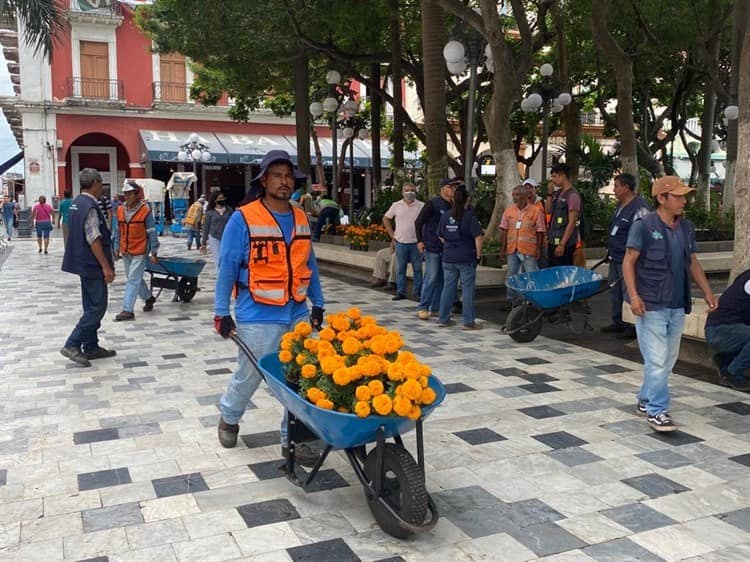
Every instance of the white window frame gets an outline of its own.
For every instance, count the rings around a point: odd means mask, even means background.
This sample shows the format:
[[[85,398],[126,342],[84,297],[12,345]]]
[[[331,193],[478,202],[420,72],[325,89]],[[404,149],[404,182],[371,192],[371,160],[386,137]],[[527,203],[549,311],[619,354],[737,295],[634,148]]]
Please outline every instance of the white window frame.
[[[116,28],[112,26],[105,26],[93,24],[79,23],[71,24],[72,60],[72,71],[73,78],[81,78],[80,43],[82,41],[103,42],[108,44],[108,60],[109,80],[117,80],[117,60],[116,37]],[[74,82],[73,97],[82,97],[81,86]],[[117,100],[117,92],[115,91],[115,96],[110,95],[110,99]]]
[[[185,69],[186,91],[186,103],[195,105],[196,101],[190,98],[190,90],[194,80],[194,75],[188,63],[190,59],[185,56]],[[152,73],[154,82],[161,82],[160,67],[160,53],[153,51],[152,56]],[[161,102],[161,97],[158,98],[154,97],[154,102]],[[152,43],[152,50],[156,48],[154,43]]]
[[[102,182],[110,186],[110,190],[115,189],[112,193],[116,193],[118,177],[117,160],[117,147],[82,146],[71,146],[71,175],[73,186],[73,194],[77,196],[80,192],[80,187],[76,178],[80,172],[80,154],[107,154],[109,157],[109,162],[110,172],[100,172],[105,179],[105,174],[109,175],[109,182]],[[114,179],[115,184],[111,184]]]

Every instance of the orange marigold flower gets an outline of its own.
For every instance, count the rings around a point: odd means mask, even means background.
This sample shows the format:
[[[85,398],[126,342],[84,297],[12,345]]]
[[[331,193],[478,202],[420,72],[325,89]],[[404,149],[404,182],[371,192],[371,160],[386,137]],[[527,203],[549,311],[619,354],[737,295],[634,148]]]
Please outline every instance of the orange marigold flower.
[[[328,410],[332,410],[334,406],[333,402],[327,398],[323,398],[316,401],[315,405],[320,408]]]
[[[301,374],[302,377],[308,379],[316,377],[317,371],[315,365],[309,364],[302,365]]]
[[[429,385],[429,380],[428,376],[421,376],[420,378],[419,376],[419,381],[420,385],[424,388],[427,388]]]
[[[306,337],[312,333],[312,328],[309,322],[302,321],[298,323],[295,327],[294,332],[297,336]]]
[[[353,355],[357,353],[361,350],[361,345],[360,341],[353,337],[347,337],[343,342],[342,350],[345,354],[349,355]]]
[[[347,331],[350,327],[350,321],[342,315],[335,315],[331,324],[334,330],[339,331]]]
[[[389,380],[394,381],[398,381],[402,380],[404,376],[403,367],[400,363],[393,363],[388,366],[387,373]]]
[[[373,407],[378,414],[384,416],[390,414],[393,408],[393,403],[390,397],[386,394],[381,394],[373,398],[372,403]]]
[[[436,394],[433,389],[428,387],[428,388],[423,389],[421,393],[419,398],[419,402],[424,405],[428,405],[433,403],[436,398]]]
[[[412,352],[406,351],[401,351],[398,355],[397,361],[404,364],[416,361],[416,356]]]
[[[413,405],[413,406],[409,413],[408,414],[408,418],[411,420],[416,421],[421,415],[421,409],[418,405]]]
[[[306,358],[304,354],[301,353],[296,355],[295,361],[297,364],[297,365],[301,366],[306,362]]]
[[[289,340],[282,340],[280,344],[280,349],[284,351],[290,351],[293,345],[291,341]]]
[[[350,377],[352,382],[361,379],[364,375],[364,368],[358,365],[356,365],[349,368]]]
[[[421,374],[421,368],[419,364],[415,362],[411,362],[404,365],[404,374],[406,378],[411,379],[418,379]]]
[[[429,377],[431,374],[432,373],[431,368],[427,365],[422,364],[421,366],[422,374],[425,377]]]
[[[382,335],[377,335],[372,337],[370,341],[370,348],[372,352],[378,355],[384,355],[387,351],[387,342],[386,338]]]
[[[338,368],[339,364],[338,359],[334,356],[328,356],[320,358],[320,366],[323,373],[328,375],[332,375],[334,371]]]
[[[337,408],[337,411],[343,413],[350,413],[348,408],[342,406]]]
[[[319,335],[321,340],[327,341],[329,342],[333,340],[336,336],[335,332],[330,328],[325,328],[320,331]]]
[[[312,387],[307,390],[306,395],[306,396],[310,401],[314,403],[321,398],[321,390],[316,387]]]
[[[291,362],[293,358],[291,352],[287,350],[281,350],[278,355],[280,362],[285,363],[289,363]]]
[[[367,385],[361,385],[356,387],[355,394],[355,398],[359,401],[368,401],[371,397],[372,393]]]
[[[361,318],[361,310],[355,307],[350,307],[352,308],[349,308],[346,314],[349,318],[353,320],[357,320]]]
[[[396,396],[393,400],[393,410],[397,415],[402,416],[408,416],[412,409],[412,404],[410,400],[402,396]]]
[[[413,401],[419,398],[423,390],[420,384],[416,380],[412,379],[407,379],[401,386],[403,396]]]
[[[373,396],[381,395],[384,391],[384,386],[381,381],[376,379],[369,382],[368,386]]]
[[[375,325],[376,323],[376,319],[372,316],[362,316],[360,319],[360,324],[363,326]]]
[[[334,383],[340,386],[345,386],[349,384],[351,380],[348,369],[345,367],[338,367],[333,374],[333,379]]]
[[[355,405],[354,411],[356,415],[363,418],[369,416],[371,412],[370,405],[365,401],[358,401]]]

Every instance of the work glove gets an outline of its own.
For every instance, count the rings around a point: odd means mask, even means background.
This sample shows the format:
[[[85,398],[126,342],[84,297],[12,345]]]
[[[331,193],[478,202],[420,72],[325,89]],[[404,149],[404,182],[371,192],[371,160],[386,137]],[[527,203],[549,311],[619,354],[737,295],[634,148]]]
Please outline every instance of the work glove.
[[[322,307],[314,306],[313,307],[310,315],[310,319],[312,327],[317,330],[321,330],[323,322],[324,309]]]
[[[236,329],[236,325],[231,316],[214,316],[214,324],[216,332],[218,333],[225,339],[229,338],[232,332]]]

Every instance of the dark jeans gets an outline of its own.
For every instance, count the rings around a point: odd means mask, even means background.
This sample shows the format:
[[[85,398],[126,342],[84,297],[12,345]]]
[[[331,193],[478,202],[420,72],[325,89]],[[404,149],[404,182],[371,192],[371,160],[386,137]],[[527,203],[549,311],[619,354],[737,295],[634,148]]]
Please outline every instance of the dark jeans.
[[[98,348],[98,338],[97,333],[107,309],[108,299],[108,288],[103,278],[86,278],[81,276],[81,287],[83,314],[65,343],[65,347],[69,347],[81,349],[85,352],[94,350]]]
[[[318,215],[313,240],[318,241],[325,227],[329,224],[335,227],[339,222],[339,210],[335,207],[324,207]]]
[[[547,249],[548,267],[561,266],[573,266],[573,256],[575,249],[575,245],[565,246],[563,256],[558,257],[554,255],[556,246],[550,244]]]
[[[716,353],[733,357],[727,368],[728,371],[734,378],[747,377],[746,371],[750,370],[750,325],[742,324],[727,324],[723,325],[710,326],[705,330],[706,340],[709,345]]]
[[[609,262],[609,283],[617,282],[611,287],[609,293],[610,299],[612,324],[623,328],[629,326],[622,320],[622,310],[624,298],[625,286],[622,270],[622,263]]]

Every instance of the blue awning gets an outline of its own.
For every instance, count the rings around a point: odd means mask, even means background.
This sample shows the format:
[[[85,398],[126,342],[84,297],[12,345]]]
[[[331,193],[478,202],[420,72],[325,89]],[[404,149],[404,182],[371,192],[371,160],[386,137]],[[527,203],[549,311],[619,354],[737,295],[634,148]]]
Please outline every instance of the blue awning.
[[[295,145],[289,142],[285,136],[275,135],[245,134],[216,133],[216,136],[222,144],[228,154],[228,163],[233,164],[259,164],[266,153],[272,150],[282,150],[287,152],[295,164],[297,154]]]
[[[141,129],[139,133],[144,146],[147,160],[154,161],[162,161],[179,162],[177,155],[181,146],[187,143],[192,131],[167,131],[145,130]],[[200,142],[206,145],[212,157],[205,163],[228,164],[228,155],[223,145],[213,133],[203,132],[197,132]]]

